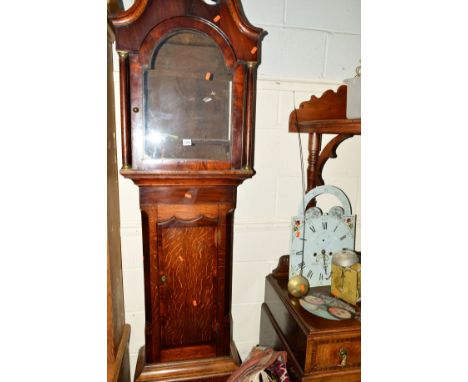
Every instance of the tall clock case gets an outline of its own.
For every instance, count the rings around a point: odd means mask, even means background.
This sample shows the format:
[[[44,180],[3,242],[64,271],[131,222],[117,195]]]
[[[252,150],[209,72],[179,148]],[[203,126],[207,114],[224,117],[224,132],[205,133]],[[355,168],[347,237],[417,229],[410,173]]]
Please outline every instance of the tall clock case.
[[[253,175],[253,142],[256,68],[258,63],[262,30],[254,27],[245,18],[240,0],[226,0],[207,2],[200,0],[137,0],[130,10],[110,16],[116,31],[116,47],[119,54],[120,67],[122,138],[122,175],[131,179],[139,186],[143,239],[145,299],[145,345],[140,352],[136,374],[137,381],[174,379],[195,380],[225,380],[240,362],[232,337],[231,301],[233,224],[237,186]]]

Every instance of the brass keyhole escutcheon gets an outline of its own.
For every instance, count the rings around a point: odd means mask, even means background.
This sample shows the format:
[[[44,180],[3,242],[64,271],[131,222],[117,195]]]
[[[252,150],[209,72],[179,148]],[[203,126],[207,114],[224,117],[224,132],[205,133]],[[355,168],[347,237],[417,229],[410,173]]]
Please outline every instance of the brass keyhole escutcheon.
[[[344,348],[343,348],[339,350],[339,355],[341,359],[340,365],[341,367],[345,367],[347,362],[348,350]]]
[[[160,279],[162,283],[165,283],[167,280],[167,276],[163,275],[162,275]]]

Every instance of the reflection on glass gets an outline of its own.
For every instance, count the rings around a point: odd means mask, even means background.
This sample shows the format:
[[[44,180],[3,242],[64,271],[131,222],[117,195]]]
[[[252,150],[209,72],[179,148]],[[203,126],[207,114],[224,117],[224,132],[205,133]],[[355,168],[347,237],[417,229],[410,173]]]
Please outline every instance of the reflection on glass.
[[[232,74],[225,64],[222,52],[213,40],[204,34],[193,32],[184,32],[174,35],[166,40],[156,52],[151,65],[144,73],[145,115],[145,131],[144,162],[150,164],[155,160],[167,158],[196,159],[230,160],[231,153],[230,126],[231,104],[231,88]]]

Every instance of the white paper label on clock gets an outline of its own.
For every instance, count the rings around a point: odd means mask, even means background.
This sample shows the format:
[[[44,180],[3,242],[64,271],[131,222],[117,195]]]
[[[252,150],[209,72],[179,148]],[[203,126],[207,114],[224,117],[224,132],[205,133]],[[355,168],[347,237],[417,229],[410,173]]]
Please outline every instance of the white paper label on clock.
[[[182,145],[185,146],[192,146],[192,140],[190,139],[183,139],[182,141]]]

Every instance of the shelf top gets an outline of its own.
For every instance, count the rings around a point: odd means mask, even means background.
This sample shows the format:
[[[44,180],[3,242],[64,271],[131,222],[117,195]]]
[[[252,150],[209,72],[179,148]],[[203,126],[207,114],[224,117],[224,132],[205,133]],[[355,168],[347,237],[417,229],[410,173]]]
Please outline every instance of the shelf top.
[[[326,120],[314,120],[302,121],[297,124],[293,123],[289,125],[289,132],[298,132],[297,126],[301,132],[308,133],[335,134],[346,134],[361,135],[361,119],[328,119]]]
[[[328,90],[319,97],[312,96],[310,100],[301,103],[298,109],[293,110],[290,114],[289,121],[289,132],[297,132],[299,127],[300,132],[309,133],[332,134],[342,134],[361,135],[361,119],[346,119],[347,90],[347,85],[342,85],[336,91]]]
[[[315,333],[320,332],[321,335],[337,332],[343,333],[344,329],[351,332],[360,330],[361,325],[360,321],[355,319],[343,320],[329,320],[313,315],[300,306],[299,299],[288,294],[287,287],[288,278],[276,277],[270,274],[266,279],[272,286],[283,303],[296,321],[305,333]],[[313,289],[320,292],[327,293],[330,287],[317,287]]]

